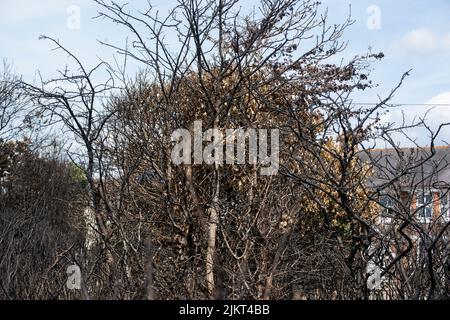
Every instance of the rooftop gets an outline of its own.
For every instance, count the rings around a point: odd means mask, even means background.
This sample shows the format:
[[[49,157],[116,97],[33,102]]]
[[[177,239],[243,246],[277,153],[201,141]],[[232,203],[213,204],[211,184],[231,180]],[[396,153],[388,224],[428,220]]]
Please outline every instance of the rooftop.
[[[450,185],[450,146],[441,146],[439,147],[434,147],[432,152],[431,147],[403,148],[369,149],[360,155],[362,159],[371,163],[374,169],[374,174],[369,180],[369,185],[376,187],[388,183],[396,178],[404,188],[410,187],[441,188],[443,187],[448,188]]]

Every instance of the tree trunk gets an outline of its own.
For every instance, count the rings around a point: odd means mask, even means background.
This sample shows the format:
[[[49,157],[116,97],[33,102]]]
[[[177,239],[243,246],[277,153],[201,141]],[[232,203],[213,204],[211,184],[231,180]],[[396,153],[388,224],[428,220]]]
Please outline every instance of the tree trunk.
[[[153,266],[152,247],[151,243],[151,239],[149,237],[145,239],[145,257],[146,261],[145,266],[145,299],[148,300],[154,300],[153,279],[154,273]]]
[[[216,174],[217,178],[214,199],[213,197],[212,205],[209,211],[208,232],[208,236],[206,260],[206,278],[208,293],[210,298],[213,298],[215,294],[214,267],[214,258],[216,246],[217,228],[219,221],[218,205],[219,199],[220,183],[218,173],[216,169]]]

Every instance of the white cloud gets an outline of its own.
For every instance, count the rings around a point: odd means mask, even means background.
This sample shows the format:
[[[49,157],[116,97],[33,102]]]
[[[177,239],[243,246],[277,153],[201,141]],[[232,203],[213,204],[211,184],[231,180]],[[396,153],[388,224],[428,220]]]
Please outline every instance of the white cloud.
[[[429,100],[427,103],[433,108],[430,112],[428,118],[431,125],[434,130],[438,128],[440,124],[446,123],[450,123],[450,91],[441,93]],[[443,143],[446,144],[450,143],[450,126],[446,125],[446,126],[442,128],[437,140],[438,145]]]
[[[429,125],[432,130],[436,132],[440,125],[444,123],[450,123],[450,91],[448,92],[443,92],[433,97],[428,101],[426,102],[426,106],[420,107],[415,108],[415,112],[420,116],[425,117],[425,122]],[[450,127],[447,126],[442,128],[440,133],[436,141],[436,145],[441,145],[450,142]],[[419,137],[423,139],[424,135],[428,135],[428,132],[422,130],[422,137],[420,134]]]
[[[403,38],[402,42],[405,48],[409,51],[420,54],[432,52],[438,48],[440,41],[439,37],[430,30],[425,28],[414,30],[407,33]]]
[[[435,52],[439,50],[446,50],[450,49],[450,33],[444,36],[435,33],[431,30],[427,28],[423,28],[410,31],[404,36],[401,43],[404,49],[409,53],[417,54],[421,55],[428,54]]]
[[[446,49],[450,49],[450,33],[448,34],[442,39],[442,43],[443,45]]]
[[[430,124],[435,127],[442,123],[450,123],[450,92],[444,92],[437,95],[430,99],[427,103],[427,109],[430,110],[427,116],[427,118]]]
[[[433,97],[424,104],[422,105],[407,105],[401,106],[390,113],[389,121],[398,124],[405,120],[406,124],[417,123],[419,119],[423,119],[429,128],[435,133],[441,124],[446,123],[450,123],[450,91],[446,92],[443,92]],[[417,127],[405,131],[409,138],[416,141],[417,144],[424,146],[430,145],[431,138],[428,130],[423,127]],[[447,145],[450,141],[450,125],[442,128],[435,141],[435,145]],[[395,140],[401,143],[402,146],[413,146],[410,141],[401,135],[395,135]]]
[[[432,104],[441,105],[446,104],[450,105],[450,92],[444,92],[440,94],[439,94],[428,101],[427,104]],[[449,113],[450,115],[450,112]]]
[[[427,124],[436,129],[441,123],[450,122],[450,91],[448,92],[443,92],[433,97],[429,100],[423,105],[411,106],[405,106],[405,111],[407,116],[412,117],[416,117],[425,118]]]

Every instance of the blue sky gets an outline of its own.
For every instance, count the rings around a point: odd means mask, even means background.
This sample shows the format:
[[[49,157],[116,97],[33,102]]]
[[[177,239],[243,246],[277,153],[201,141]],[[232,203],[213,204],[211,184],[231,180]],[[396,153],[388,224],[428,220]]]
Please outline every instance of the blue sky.
[[[374,65],[373,80],[381,85],[369,93],[354,98],[360,102],[377,102],[377,95],[385,96],[397,82],[405,71],[412,69],[411,75],[394,98],[395,103],[426,104],[433,104],[434,108],[428,116],[429,121],[435,126],[440,122],[446,121],[450,122],[450,0],[399,0],[395,1],[379,0],[323,0],[322,5],[329,8],[330,22],[342,22],[348,13],[350,4],[352,16],[356,21],[347,31],[344,38],[350,42],[344,56],[349,57],[366,52],[370,46],[374,52],[383,51],[387,57]],[[55,70],[64,66],[67,61],[63,54],[50,51],[51,47],[48,42],[38,40],[39,35],[43,34],[57,38],[90,65],[94,65],[100,58],[110,59],[112,53],[100,45],[96,40],[105,40],[115,43],[123,43],[127,33],[104,21],[92,19],[99,8],[90,0],[0,0],[0,58],[7,58],[13,61],[16,71],[31,82],[38,68],[46,76],[55,75]],[[402,106],[408,118],[425,113],[432,105]],[[175,0],[153,0],[152,4],[162,11],[166,10]],[[401,112],[397,111],[386,117],[386,121],[399,121]],[[80,10],[80,27],[71,23],[77,9]],[[445,130],[441,136],[442,140],[450,141],[450,130]],[[132,0],[132,4],[135,8],[146,3],[146,0]],[[419,139],[426,143],[420,132],[415,132]],[[252,1],[244,0],[242,6],[248,6]]]

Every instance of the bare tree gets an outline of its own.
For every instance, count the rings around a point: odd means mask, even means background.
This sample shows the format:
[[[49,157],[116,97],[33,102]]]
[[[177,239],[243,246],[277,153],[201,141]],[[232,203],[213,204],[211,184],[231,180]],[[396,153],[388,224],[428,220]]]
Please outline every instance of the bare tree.
[[[102,109],[102,99],[113,87],[113,81],[106,69],[99,77],[106,77],[96,85],[96,74],[101,72],[105,63],[101,62],[91,69],[87,69],[78,58],[58,41],[42,35],[41,39],[50,41],[55,46],[55,50],[59,50],[66,54],[75,65],[75,70],[70,70],[67,66],[62,70],[58,71],[59,77],[45,81],[41,79],[41,83],[37,85],[23,82],[22,84],[32,107],[28,114],[28,118],[33,119],[43,128],[53,127],[54,128],[59,126],[62,131],[73,136],[75,145],[68,155],[71,160],[86,174],[89,190],[89,197],[87,205],[93,208],[95,223],[94,229],[98,232],[103,242],[103,246],[109,261],[109,266],[113,265],[112,259],[107,242],[110,235],[106,222],[112,213],[109,207],[102,196],[101,170],[99,160],[102,156],[101,135],[106,123],[110,116]]]
[[[19,87],[19,77],[13,74],[11,65],[4,59],[0,77],[0,139],[4,140],[12,135],[15,128],[22,124],[19,121],[19,113],[24,107],[22,99],[23,96]]]

